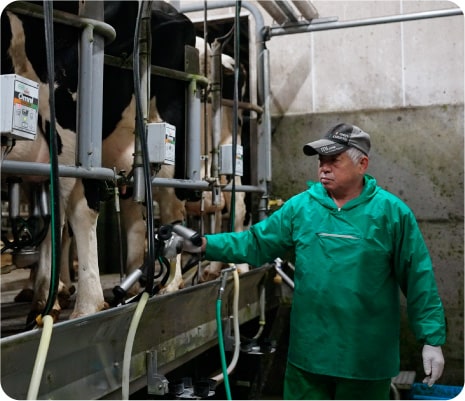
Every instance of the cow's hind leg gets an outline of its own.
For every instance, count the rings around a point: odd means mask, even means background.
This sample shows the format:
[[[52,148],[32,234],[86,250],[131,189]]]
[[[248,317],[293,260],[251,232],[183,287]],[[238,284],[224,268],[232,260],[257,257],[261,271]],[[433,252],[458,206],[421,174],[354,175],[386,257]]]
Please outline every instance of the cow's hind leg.
[[[103,292],[99,276],[97,242],[97,233],[96,229],[97,225],[98,213],[89,207],[84,192],[84,188],[81,181],[78,180],[71,194],[67,210],[67,217],[75,236],[78,261],[78,280],[75,306],[70,318],[74,318],[95,313],[109,307],[104,301]]]

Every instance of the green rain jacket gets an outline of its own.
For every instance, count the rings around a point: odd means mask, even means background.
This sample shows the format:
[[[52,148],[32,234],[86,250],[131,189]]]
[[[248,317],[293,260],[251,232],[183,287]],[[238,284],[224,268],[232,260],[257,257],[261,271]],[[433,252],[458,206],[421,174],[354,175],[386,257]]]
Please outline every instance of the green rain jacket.
[[[288,356],[289,362],[308,372],[339,377],[370,380],[394,377],[399,371],[400,303],[399,287],[407,298],[407,309],[411,327],[420,342],[435,346],[445,344],[445,323],[443,307],[439,297],[429,254],[413,213],[400,199],[378,186],[374,178],[366,174],[364,189],[360,195],[339,209],[320,183],[310,184],[309,189],[289,199],[281,208],[266,219],[252,226],[249,231],[207,235],[206,259],[235,263],[246,262],[254,266],[260,266],[292,251],[296,254],[292,312]]]

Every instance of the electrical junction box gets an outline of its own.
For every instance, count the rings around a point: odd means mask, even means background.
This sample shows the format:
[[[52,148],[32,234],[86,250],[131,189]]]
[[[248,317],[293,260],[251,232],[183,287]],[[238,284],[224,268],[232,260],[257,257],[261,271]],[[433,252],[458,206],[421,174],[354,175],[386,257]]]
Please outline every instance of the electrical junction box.
[[[149,158],[150,163],[173,165],[175,164],[175,153],[176,127],[165,122],[161,123],[151,123],[147,124],[147,142]]]
[[[34,140],[36,136],[38,115],[39,93],[39,84],[31,80],[15,74],[0,75],[0,97],[1,101],[0,128],[1,135],[5,135],[18,139],[23,139]]]
[[[220,145],[219,158],[219,175],[233,175],[233,168],[232,157],[233,159],[232,150],[232,144]],[[243,148],[240,144],[236,146],[235,165],[235,176],[243,176]]]

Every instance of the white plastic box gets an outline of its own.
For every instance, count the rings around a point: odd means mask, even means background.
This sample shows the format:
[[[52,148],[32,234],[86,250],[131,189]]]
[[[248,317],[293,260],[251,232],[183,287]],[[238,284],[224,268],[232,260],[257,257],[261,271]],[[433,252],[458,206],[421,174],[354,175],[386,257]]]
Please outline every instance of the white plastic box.
[[[0,75],[0,102],[1,106],[0,123],[0,134],[12,137],[16,139],[23,139],[34,140],[36,136],[37,128],[39,97],[39,84],[31,80],[15,74]]]
[[[176,127],[165,122],[161,123],[153,123],[147,124],[147,143],[150,163],[154,163],[171,165],[175,165],[175,153],[176,131]]]
[[[232,150],[232,144],[220,145],[219,160],[219,173],[222,175],[233,175],[233,168],[232,157],[233,159]],[[243,176],[243,147],[240,145],[236,145],[235,176]]]

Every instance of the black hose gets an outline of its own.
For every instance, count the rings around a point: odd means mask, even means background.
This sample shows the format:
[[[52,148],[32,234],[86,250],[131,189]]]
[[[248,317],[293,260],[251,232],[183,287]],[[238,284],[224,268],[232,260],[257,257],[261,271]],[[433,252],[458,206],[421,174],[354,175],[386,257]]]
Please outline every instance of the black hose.
[[[51,183],[50,190],[52,195],[50,200],[51,208],[51,247],[52,251],[51,270],[50,288],[47,301],[41,316],[48,315],[53,306],[58,290],[60,268],[59,267],[61,252],[61,226],[59,196],[59,186],[58,165],[56,127],[54,87],[54,41],[53,18],[53,2],[44,0],[44,18],[48,76],[49,92],[50,124],[50,130],[49,134],[50,140],[50,179]]]
[[[234,233],[235,227],[235,217],[236,195],[236,185],[235,181],[236,169],[237,146],[238,124],[238,112],[239,90],[238,86],[240,65],[240,18],[241,2],[240,0],[235,3],[234,37],[234,85],[233,108],[233,124],[232,147],[232,183],[231,194],[230,217],[230,231]]]
[[[142,111],[140,87],[139,40],[141,20],[143,10],[146,5],[146,1],[142,1],[139,6],[136,24],[134,40],[133,63],[133,68],[134,90],[136,105],[136,129],[140,140],[142,153],[145,189],[145,196],[147,219],[147,241],[148,251],[145,260],[147,275],[147,281],[145,291],[152,295],[153,284],[154,280],[154,265],[156,258],[155,253],[153,212],[152,193],[151,172],[147,147],[146,131]]]

